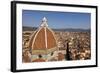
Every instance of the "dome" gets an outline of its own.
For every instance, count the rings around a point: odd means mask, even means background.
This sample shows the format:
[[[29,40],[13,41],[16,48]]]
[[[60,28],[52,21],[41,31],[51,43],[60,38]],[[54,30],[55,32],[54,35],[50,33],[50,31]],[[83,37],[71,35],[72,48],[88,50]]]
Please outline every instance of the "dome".
[[[30,43],[29,41],[30,45],[29,45],[32,51],[32,54],[48,54],[49,53],[57,50],[57,45],[54,33],[48,26],[47,23],[47,19],[44,17],[41,24],[41,27],[36,30],[32,35],[30,39]]]

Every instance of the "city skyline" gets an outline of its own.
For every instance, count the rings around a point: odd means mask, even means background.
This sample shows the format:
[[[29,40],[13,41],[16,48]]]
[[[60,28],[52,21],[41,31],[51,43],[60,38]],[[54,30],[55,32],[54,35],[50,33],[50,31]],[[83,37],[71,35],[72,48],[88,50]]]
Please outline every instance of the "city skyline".
[[[24,26],[35,27],[39,27],[41,24],[41,20],[42,22],[43,17],[46,17],[48,21],[48,26],[51,28],[59,29],[60,27],[60,29],[65,28],[71,28],[86,29],[90,29],[91,25],[91,14],[89,13],[82,13],[76,12],[78,13],[74,12],[61,12],[47,11],[42,11],[28,10],[23,10],[22,13],[22,25]]]

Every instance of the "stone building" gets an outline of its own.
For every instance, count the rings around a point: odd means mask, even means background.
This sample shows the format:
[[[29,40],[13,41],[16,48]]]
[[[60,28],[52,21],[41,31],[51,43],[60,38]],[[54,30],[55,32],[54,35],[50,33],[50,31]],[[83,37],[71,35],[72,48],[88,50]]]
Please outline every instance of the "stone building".
[[[57,43],[56,40],[55,35],[52,29],[49,28],[47,23],[47,19],[44,17],[42,20],[40,27],[30,36],[29,46],[31,53],[31,61],[34,62],[38,62],[53,61],[57,61],[57,57],[58,53]]]

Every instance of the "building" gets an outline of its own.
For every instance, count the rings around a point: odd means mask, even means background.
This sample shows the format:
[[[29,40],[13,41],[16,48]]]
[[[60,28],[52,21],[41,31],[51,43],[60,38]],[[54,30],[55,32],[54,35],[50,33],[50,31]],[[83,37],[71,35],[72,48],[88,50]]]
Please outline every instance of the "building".
[[[57,50],[58,52],[57,44],[54,32],[49,28],[47,23],[47,19],[45,17],[42,19],[41,26],[31,35],[29,43],[29,47],[31,51],[31,56],[32,54],[31,59],[31,61],[33,62],[37,62],[52,61],[56,61],[57,59],[57,54],[58,56],[57,52],[58,54]]]

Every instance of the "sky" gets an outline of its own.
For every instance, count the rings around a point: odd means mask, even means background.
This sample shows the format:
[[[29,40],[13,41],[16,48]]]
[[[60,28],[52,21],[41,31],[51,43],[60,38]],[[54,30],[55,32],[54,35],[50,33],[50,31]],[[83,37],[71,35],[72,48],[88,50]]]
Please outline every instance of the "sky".
[[[24,26],[39,27],[44,16],[45,17],[46,17],[48,21],[48,26],[51,28],[61,29],[64,28],[77,28],[80,29],[78,28],[83,29],[90,29],[91,25],[91,14],[89,13],[84,13],[80,12],[82,13],[76,12],[78,13],[74,12],[62,12],[48,11],[42,11],[28,10],[23,10],[22,13],[22,25]]]

